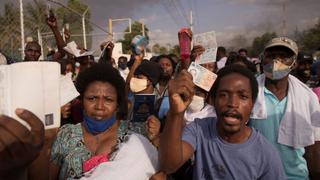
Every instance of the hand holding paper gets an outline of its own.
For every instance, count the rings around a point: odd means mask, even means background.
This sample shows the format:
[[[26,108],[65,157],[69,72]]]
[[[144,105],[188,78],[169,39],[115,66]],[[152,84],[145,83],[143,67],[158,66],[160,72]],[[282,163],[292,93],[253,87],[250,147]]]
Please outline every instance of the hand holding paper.
[[[71,42],[69,42],[63,49],[67,51],[69,53],[75,56],[76,57],[88,56],[93,54],[95,52],[93,51],[89,51],[81,52],[80,48],[79,50],[77,44],[73,41]]]
[[[196,64],[193,62],[192,62],[188,70],[188,72],[192,75],[194,84],[203,89],[207,91],[209,91],[211,88],[213,84],[217,77],[217,75],[210,71],[200,65]]]

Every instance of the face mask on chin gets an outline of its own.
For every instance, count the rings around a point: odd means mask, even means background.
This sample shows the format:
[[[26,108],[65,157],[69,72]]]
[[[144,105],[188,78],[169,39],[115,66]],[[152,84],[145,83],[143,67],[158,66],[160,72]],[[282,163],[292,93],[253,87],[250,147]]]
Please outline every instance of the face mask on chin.
[[[118,68],[122,70],[124,70],[128,67],[124,64],[118,64]]]
[[[130,83],[130,88],[133,93],[141,92],[142,91],[146,89],[147,87],[147,79],[145,79],[133,78],[135,77],[131,78]]]
[[[292,68],[293,64],[294,66],[295,61],[289,66],[285,64],[278,60],[274,60],[272,64],[268,64],[263,66],[264,73],[266,76],[268,78],[272,80],[279,80],[283,78],[288,75],[291,72]]]
[[[192,100],[190,104],[189,105],[187,110],[194,113],[197,112],[201,111],[201,110],[204,106],[204,98],[199,96],[194,95]]]
[[[309,70],[304,70],[303,72],[303,76],[306,77],[310,77],[311,75],[311,71]]]

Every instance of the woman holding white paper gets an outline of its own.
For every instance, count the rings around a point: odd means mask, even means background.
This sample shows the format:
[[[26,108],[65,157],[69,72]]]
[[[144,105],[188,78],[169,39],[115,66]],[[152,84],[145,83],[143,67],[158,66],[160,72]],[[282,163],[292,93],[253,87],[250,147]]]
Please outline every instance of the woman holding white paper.
[[[118,71],[108,64],[96,64],[80,73],[76,81],[76,86],[82,100],[83,112],[83,122],[75,125],[68,124],[61,127],[51,151],[50,179],[63,179],[72,178],[77,179],[83,177],[85,172],[89,172],[87,175],[99,173],[94,170],[100,163],[107,164],[116,164],[117,161],[131,162],[137,156],[125,150],[120,150],[124,147],[129,148],[142,149],[145,151],[139,151],[139,157],[146,157],[139,161],[139,167],[131,164],[126,168],[130,168],[137,178],[146,177],[155,173],[158,167],[157,160],[157,150],[149,141],[142,136],[128,132],[127,129],[127,122],[119,120],[120,115],[127,104],[124,95],[124,82]],[[159,128],[155,128],[151,124],[148,129],[148,133],[153,134],[159,134]],[[125,168],[122,166],[111,166],[112,172],[116,168]],[[122,176],[122,171],[118,171],[119,180]]]

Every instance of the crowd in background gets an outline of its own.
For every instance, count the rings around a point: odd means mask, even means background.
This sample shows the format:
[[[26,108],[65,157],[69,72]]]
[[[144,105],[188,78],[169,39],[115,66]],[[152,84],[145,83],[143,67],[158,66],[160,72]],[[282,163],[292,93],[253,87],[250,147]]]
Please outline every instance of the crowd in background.
[[[215,62],[200,65],[219,76],[209,92],[193,84],[192,77],[181,64],[194,62],[205,50],[201,45],[194,46],[190,53],[190,58],[184,61],[174,54],[162,54],[144,60],[144,53],[138,54],[133,52],[130,58],[122,56],[115,60],[112,56],[114,44],[108,41],[101,44],[102,55],[97,62],[92,55],[76,57],[63,49],[71,37],[64,40],[59,32],[56,20],[48,19],[47,23],[55,35],[57,50],[47,54],[47,61],[55,61],[61,64],[61,75],[72,73],[75,86],[81,95],[61,108],[61,128],[44,131],[39,119],[27,110],[17,109],[17,114],[31,125],[31,132],[6,116],[0,116],[0,179],[150,179],[306,179],[320,179],[320,60],[307,53],[299,51],[295,42],[285,37],[274,38],[266,46],[259,59],[254,61],[248,55],[247,50],[240,47],[238,52],[228,52],[221,45],[217,49],[217,57]],[[154,110],[145,121],[141,122],[134,120],[133,110],[137,95],[154,95],[155,99]],[[41,46],[36,42],[27,42],[25,48],[25,56],[22,61],[38,61],[41,54]],[[2,64],[20,63],[4,55],[0,59]],[[83,53],[88,50],[79,47]]]

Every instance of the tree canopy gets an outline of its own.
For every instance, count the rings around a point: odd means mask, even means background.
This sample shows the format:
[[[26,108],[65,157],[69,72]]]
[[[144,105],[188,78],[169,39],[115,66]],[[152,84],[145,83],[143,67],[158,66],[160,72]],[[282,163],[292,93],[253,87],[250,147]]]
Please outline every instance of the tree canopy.
[[[125,53],[131,53],[131,50],[130,45],[133,38],[137,35],[142,35],[142,23],[135,21],[131,26],[131,33],[127,33],[124,35],[124,39],[118,41],[122,43],[123,51]],[[149,34],[148,36],[149,29],[144,25],[145,32],[145,36],[148,41],[149,41]],[[127,27],[124,32],[128,32],[129,31],[129,27]]]

